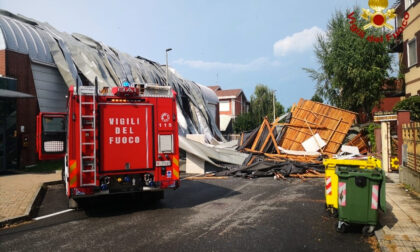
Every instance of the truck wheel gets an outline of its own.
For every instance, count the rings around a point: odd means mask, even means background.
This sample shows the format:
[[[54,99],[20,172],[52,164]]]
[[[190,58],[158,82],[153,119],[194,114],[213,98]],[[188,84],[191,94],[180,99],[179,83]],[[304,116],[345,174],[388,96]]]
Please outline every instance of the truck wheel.
[[[68,207],[71,209],[77,209],[78,207],[78,203],[75,199],[71,198],[69,198],[68,201]]]
[[[155,191],[157,192],[153,192],[153,193],[152,196],[153,194],[152,198],[154,201],[158,201],[164,199],[164,191]]]

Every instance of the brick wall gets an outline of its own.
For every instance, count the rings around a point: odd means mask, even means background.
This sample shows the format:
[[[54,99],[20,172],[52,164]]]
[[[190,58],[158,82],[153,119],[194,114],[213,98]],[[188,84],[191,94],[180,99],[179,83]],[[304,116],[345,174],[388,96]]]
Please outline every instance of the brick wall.
[[[0,75],[6,76],[6,52],[5,50],[1,50],[0,53]]]
[[[36,116],[39,111],[36,98],[29,98],[27,99],[17,99],[17,113],[18,151],[20,167],[36,163],[37,159],[36,150]],[[31,63],[28,55],[25,55],[10,51],[4,51],[0,51],[0,74],[17,79],[17,91],[23,92],[32,95],[36,97],[36,92],[31,69]],[[25,147],[22,146],[22,138],[25,134],[29,137],[29,146]],[[21,132],[21,126],[24,126],[24,133]]]

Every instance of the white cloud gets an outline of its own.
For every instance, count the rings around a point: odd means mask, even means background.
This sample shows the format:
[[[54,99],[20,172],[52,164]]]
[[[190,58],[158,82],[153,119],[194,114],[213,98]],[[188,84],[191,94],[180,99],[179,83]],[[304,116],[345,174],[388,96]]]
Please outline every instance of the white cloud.
[[[315,42],[318,35],[323,35],[326,33],[320,28],[316,26],[309,29],[304,29],[303,31],[295,33],[280,40],[279,40],[273,44],[274,55],[279,56],[284,56],[290,53],[297,52],[302,52],[312,48],[313,43]]]
[[[192,68],[204,70],[220,70],[243,71],[249,71],[258,70],[263,67],[272,66],[278,66],[280,63],[277,61],[272,61],[265,57],[261,57],[251,61],[247,63],[239,63],[219,62],[215,61],[211,62],[199,60],[190,60],[178,59],[173,62],[179,65],[184,65]]]

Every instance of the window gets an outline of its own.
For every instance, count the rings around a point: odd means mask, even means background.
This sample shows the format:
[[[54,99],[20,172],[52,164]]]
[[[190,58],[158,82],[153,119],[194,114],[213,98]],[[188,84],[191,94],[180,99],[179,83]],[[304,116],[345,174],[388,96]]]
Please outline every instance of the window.
[[[219,108],[220,112],[226,112],[230,111],[230,101],[220,101],[219,104]]]
[[[43,132],[65,132],[65,118],[64,116],[60,117],[51,117],[43,116]]]
[[[414,0],[405,0],[405,9],[407,10],[414,2]]]
[[[396,21],[396,29],[397,31],[398,27],[401,27],[402,23],[402,21],[403,17],[399,16],[397,16]]]
[[[407,46],[408,48],[408,67],[410,67],[418,63],[417,54],[417,43],[416,39],[411,39],[413,40],[409,41]]]

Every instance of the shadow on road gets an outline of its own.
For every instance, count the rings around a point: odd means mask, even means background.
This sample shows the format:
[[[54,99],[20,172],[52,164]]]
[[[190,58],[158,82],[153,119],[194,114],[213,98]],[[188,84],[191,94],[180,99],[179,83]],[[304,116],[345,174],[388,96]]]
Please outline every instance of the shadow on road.
[[[164,199],[158,200],[154,199],[149,192],[145,192],[138,194],[105,195],[98,197],[84,199],[80,201],[80,209],[85,211],[86,214],[91,217],[100,217],[115,216],[140,211],[160,209],[166,208],[171,209],[184,208],[188,208],[222,198],[230,197],[240,193],[227,188],[226,188],[203,182],[195,181],[184,181],[181,187],[176,190],[165,190],[165,195]]]
[[[387,210],[386,214],[381,211],[378,211],[379,216],[379,220],[378,229],[380,229],[384,227],[385,226],[389,226],[387,227],[392,228],[398,221],[393,212],[393,208],[392,205],[387,202],[386,206]]]

